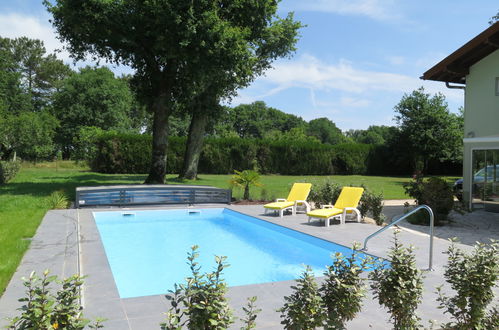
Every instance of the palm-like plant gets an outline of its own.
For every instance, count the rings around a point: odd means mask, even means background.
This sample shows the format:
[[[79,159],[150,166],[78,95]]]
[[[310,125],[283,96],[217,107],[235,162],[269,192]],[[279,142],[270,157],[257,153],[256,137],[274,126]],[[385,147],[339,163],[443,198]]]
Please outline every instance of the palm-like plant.
[[[243,199],[248,201],[250,198],[250,186],[260,186],[264,185],[259,182],[260,176],[256,171],[250,170],[246,170],[240,171],[234,170],[235,173],[230,181],[231,184],[244,188],[244,192]]]

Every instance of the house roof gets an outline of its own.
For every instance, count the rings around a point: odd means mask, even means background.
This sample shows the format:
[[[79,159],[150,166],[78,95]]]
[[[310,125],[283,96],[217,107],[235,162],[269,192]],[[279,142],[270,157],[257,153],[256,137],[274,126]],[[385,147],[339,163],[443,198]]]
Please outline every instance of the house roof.
[[[467,75],[471,66],[495,51],[499,48],[499,21],[488,28],[464,45],[427,71],[423,75],[420,79],[466,84],[466,75]]]

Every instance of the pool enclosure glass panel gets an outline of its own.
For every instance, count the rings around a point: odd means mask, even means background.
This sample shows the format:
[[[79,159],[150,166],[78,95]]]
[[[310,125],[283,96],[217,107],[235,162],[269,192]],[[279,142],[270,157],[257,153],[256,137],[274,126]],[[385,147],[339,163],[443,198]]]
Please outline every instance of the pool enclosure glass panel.
[[[472,174],[473,180],[471,189],[473,208],[485,207],[485,209],[498,212],[499,210],[499,149],[489,149],[485,150],[473,150],[472,161]]]

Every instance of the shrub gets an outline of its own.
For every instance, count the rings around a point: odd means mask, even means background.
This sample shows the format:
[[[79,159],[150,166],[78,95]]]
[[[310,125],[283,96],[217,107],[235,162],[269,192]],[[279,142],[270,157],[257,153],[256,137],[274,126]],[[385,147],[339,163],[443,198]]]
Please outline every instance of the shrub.
[[[316,208],[322,207],[323,205],[332,204],[336,201],[341,191],[341,187],[337,184],[331,181],[326,179],[321,183],[313,184],[308,199],[314,203]]]
[[[324,273],[325,279],[320,289],[321,295],[325,306],[326,312],[325,322],[328,329],[346,329],[345,323],[353,319],[360,311],[362,307],[362,301],[366,292],[366,286],[361,275],[371,261],[367,258],[359,262],[357,259],[358,255],[357,251],[358,246],[354,245],[352,253],[348,258],[344,256],[340,253],[336,253],[333,259],[333,264],[327,267],[327,271]]]
[[[71,154],[71,158],[78,161],[82,160],[86,160],[90,163],[96,156],[97,150],[96,144],[96,140],[100,135],[105,134],[106,131],[98,127],[92,126],[84,126],[79,129],[77,135],[73,139],[74,150]],[[118,132],[112,131],[115,135]]]
[[[215,271],[210,273],[201,274],[199,264],[195,261],[199,255],[197,246],[193,246],[188,256],[188,262],[193,276],[187,278],[187,284],[175,285],[175,290],[171,292],[173,296],[166,296],[167,299],[171,301],[172,308],[168,311],[166,322],[161,324],[161,329],[180,329],[185,325],[189,329],[203,329],[207,330],[214,329],[227,329],[233,322],[232,312],[225,297],[227,286],[225,282],[221,277],[223,270],[227,265],[225,262],[226,257],[215,257],[217,266]],[[180,309],[183,305],[184,310]]]
[[[257,317],[257,314],[262,310],[260,309],[256,309],[255,307],[255,303],[258,297],[254,296],[250,298],[248,298],[248,301],[247,306],[243,307],[243,311],[245,314],[245,318],[240,320],[243,321],[243,327],[241,327],[241,330],[250,330],[256,328],[256,323],[255,321]]]
[[[69,205],[69,201],[67,197],[63,191],[55,191],[48,197],[47,202],[48,204],[50,209],[64,209],[68,208]]]
[[[263,185],[259,182],[260,178],[259,174],[256,171],[250,170],[239,171],[235,170],[235,173],[230,181],[230,185],[235,185],[244,189],[244,193],[243,198],[245,200],[250,200],[250,186],[261,186]]]
[[[295,329],[303,330],[314,329],[317,327],[322,326],[324,319],[324,303],[318,291],[318,286],[314,278],[311,268],[307,265],[306,269],[298,280],[296,286],[291,287],[294,291],[290,296],[284,297],[285,305],[277,311],[281,313],[282,323],[285,329]]]
[[[369,192],[367,188],[365,186],[364,188],[364,192],[362,195],[361,199],[357,208],[359,211],[361,215],[361,218],[364,219],[367,215],[369,211],[370,207]]]
[[[404,184],[404,188],[407,194],[416,199],[417,205],[428,205],[433,210],[434,216],[434,221],[435,225],[441,225],[443,221],[447,220],[448,215],[454,206],[453,192],[449,184],[443,179],[436,177],[431,177],[424,181],[421,176],[417,176],[414,180],[408,183]],[[417,224],[429,225],[429,218],[426,213],[421,212],[421,214],[412,216],[408,218],[409,222]]]
[[[382,213],[383,207],[383,193],[377,194],[371,192],[367,190],[365,192],[367,208],[370,212],[377,225],[381,226],[384,222],[385,222],[386,218]]]
[[[497,282],[499,274],[499,257],[498,250],[499,244],[495,240],[489,245],[481,243],[477,243],[471,253],[467,254],[456,247],[453,240],[446,253],[448,256],[448,263],[445,268],[444,277],[451,287],[455,292],[455,296],[449,297],[444,294],[441,287],[437,288],[439,296],[438,300],[442,309],[447,313],[451,314],[455,321],[442,326],[447,329],[493,329],[498,327],[488,327],[498,322],[497,309],[493,308],[489,316],[487,316],[487,311],[488,305],[494,300],[494,293],[493,289]]]
[[[18,160],[14,161],[0,161],[0,184],[3,184],[7,183],[15,177],[19,171],[21,166],[21,162]]]
[[[25,304],[18,309],[22,314],[12,319],[8,329],[37,329],[41,330],[66,329],[76,330],[85,328],[91,321],[82,317],[82,308],[79,303],[80,296],[79,295],[80,289],[83,283],[83,279],[76,274],[64,280],[59,281],[56,276],[49,276],[49,272],[47,269],[41,278],[37,276],[33,271],[28,278],[23,278],[24,285],[27,289],[27,296],[18,300]],[[103,328],[100,324],[101,320],[97,320],[89,327],[94,328]],[[55,294],[50,290],[56,283],[62,287]]]
[[[395,329],[414,329],[418,328],[419,320],[415,313],[418,305],[421,301],[423,288],[423,278],[420,270],[416,267],[415,258],[412,247],[406,248],[400,243],[397,236],[395,231],[394,244],[390,251],[389,256],[390,268],[381,263],[368,275],[371,280],[371,287],[375,297],[381,305],[388,309]]]

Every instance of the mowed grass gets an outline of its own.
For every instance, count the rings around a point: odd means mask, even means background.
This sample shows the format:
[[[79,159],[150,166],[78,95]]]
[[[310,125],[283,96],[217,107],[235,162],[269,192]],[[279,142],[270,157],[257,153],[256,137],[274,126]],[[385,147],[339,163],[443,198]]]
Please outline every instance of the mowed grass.
[[[43,217],[49,208],[47,200],[51,193],[59,190],[64,192],[70,200],[74,200],[76,187],[119,184],[141,184],[147,175],[109,174],[102,174],[91,172],[86,167],[76,165],[71,162],[59,162],[57,163],[25,164],[15,179],[7,184],[0,187],[0,296],[18,265]],[[317,184],[328,178],[341,185],[358,185],[362,184],[376,192],[383,192],[385,199],[402,199],[407,198],[402,185],[411,178],[366,176],[290,176],[266,175],[261,177],[262,187],[251,188],[251,198],[257,200],[262,199],[262,190],[264,199],[285,198],[293,182],[309,182]],[[229,181],[232,175],[211,175],[199,174],[199,180],[193,181],[182,181],[177,179],[175,175],[167,175],[167,181],[171,184],[190,184],[209,185],[221,188],[229,188]],[[234,187],[233,194],[235,198],[242,198],[242,190]]]
[[[328,180],[330,180],[342,186],[349,185],[364,185],[371,190],[377,193],[383,193],[385,199],[404,199],[409,197],[405,195],[403,184],[410,181],[410,178],[394,177],[348,175],[318,176],[292,176],[270,175],[262,175],[260,182],[264,185],[260,187],[252,187],[250,190],[251,199],[258,200],[272,200],[276,198],[286,198],[293,183],[296,182],[309,182],[313,184],[320,184]],[[210,175],[200,174],[198,180],[194,181],[185,181],[183,183],[209,185],[227,189],[230,188],[229,180],[233,177],[230,175]],[[240,199],[243,193],[242,189],[235,187],[233,189],[233,197]],[[176,183],[179,181],[173,176],[166,176],[172,180],[176,181],[171,183]]]

